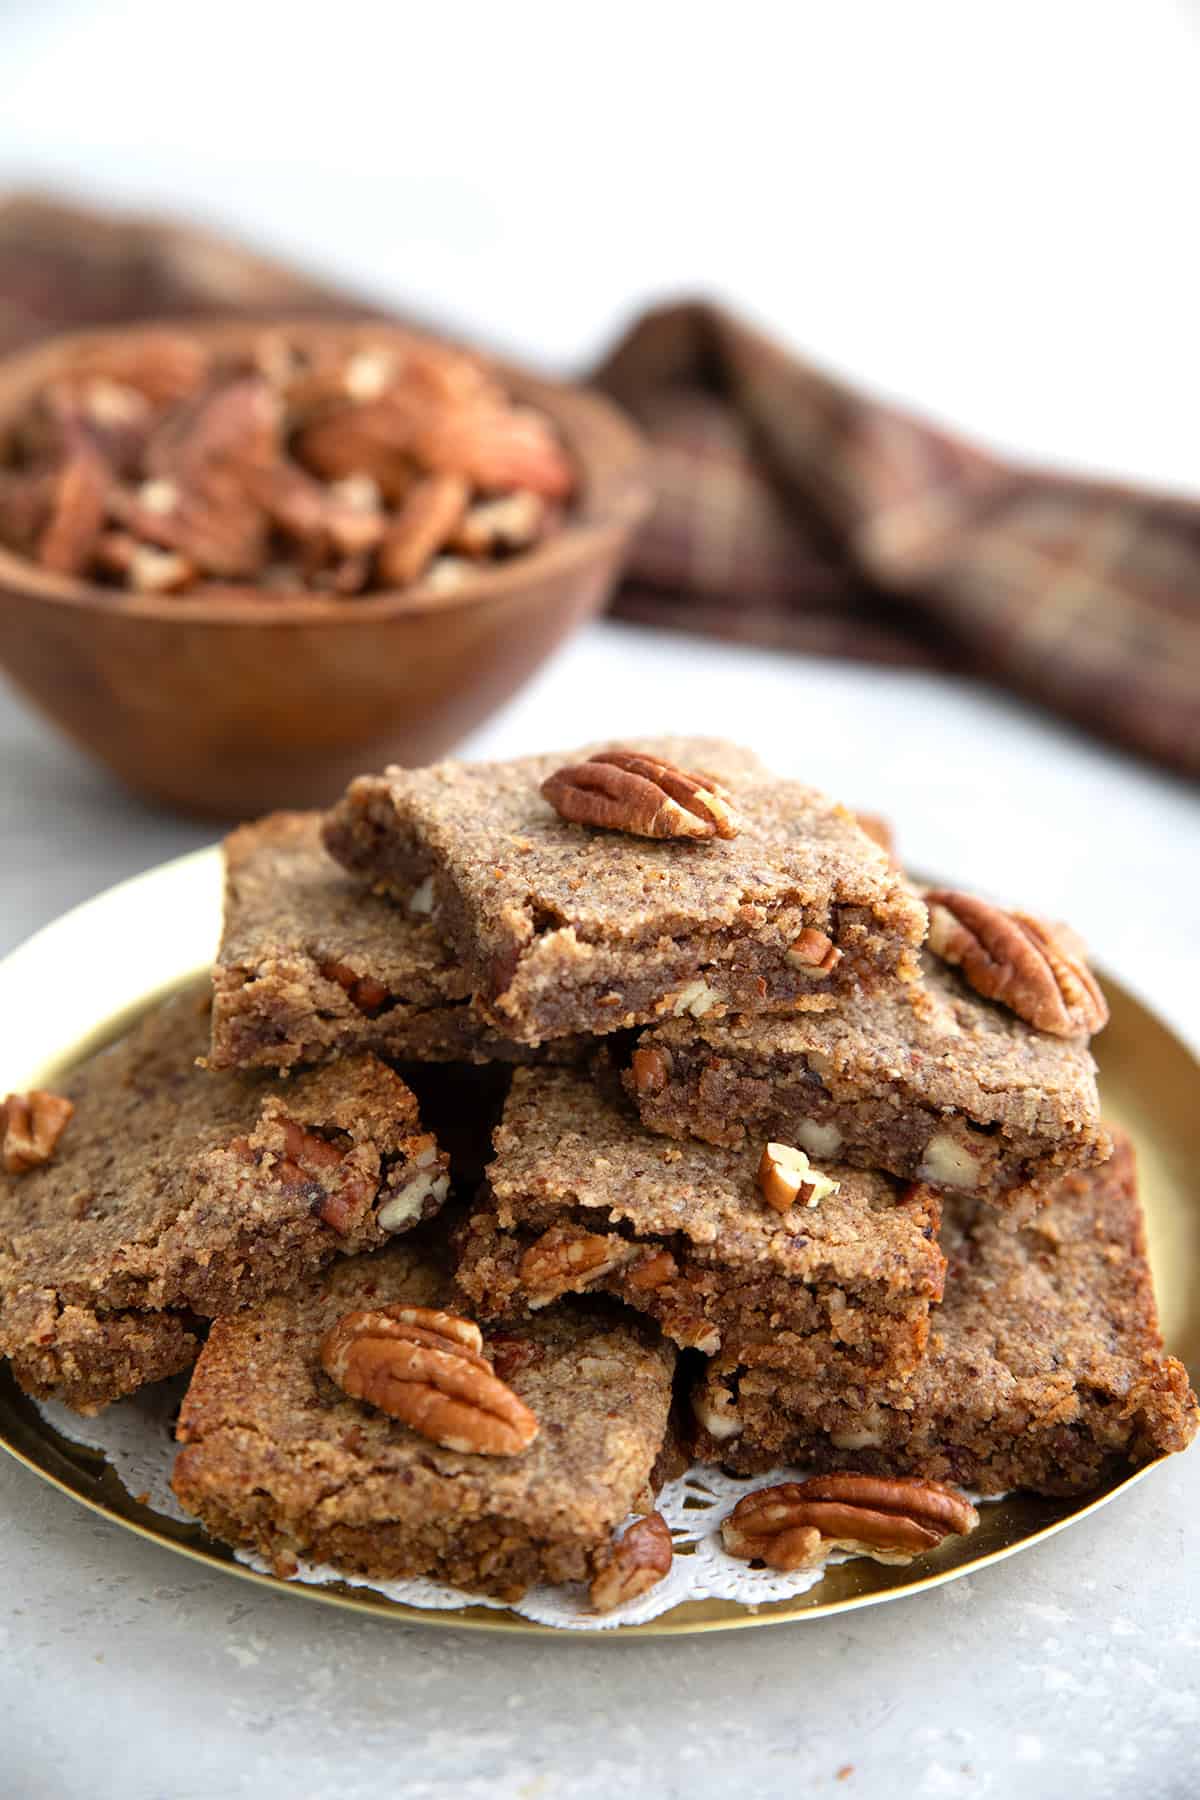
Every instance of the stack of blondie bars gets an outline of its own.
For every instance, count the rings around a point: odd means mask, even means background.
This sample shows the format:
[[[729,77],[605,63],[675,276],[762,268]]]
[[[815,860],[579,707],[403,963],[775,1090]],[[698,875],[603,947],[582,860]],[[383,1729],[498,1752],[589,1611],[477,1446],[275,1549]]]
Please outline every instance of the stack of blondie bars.
[[[0,1345],[25,1389],[88,1411],[195,1364],[179,1419],[176,1493],[216,1536],[263,1552],[283,1571],[303,1557],[374,1578],[422,1574],[509,1599],[535,1581],[590,1581],[597,1607],[643,1592],[670,1565],[670,1537],[653,1511],[656,1487],[695,1458],[744,1474],[801,1468],[725,1540],[782,1568],[818,1561],[839,1543],[893,1560],[932,1546],[975,1516],[955,1488],[1070,1494],[1189,1442],[1197,1419],[1185,1372],[1161,1347],[1130,1143],[1102,1124],[1088,1037],[1106,1018],[1103,996],[1072,933],[955,890],[921,891],[898,867],[885,830],[718,740],[658,740],[582,753],[362,776],[328,815],[274,815],[228,839],[225,926],[212,984],[172,997],[50,1095],[10,1098],[0,1190]]]

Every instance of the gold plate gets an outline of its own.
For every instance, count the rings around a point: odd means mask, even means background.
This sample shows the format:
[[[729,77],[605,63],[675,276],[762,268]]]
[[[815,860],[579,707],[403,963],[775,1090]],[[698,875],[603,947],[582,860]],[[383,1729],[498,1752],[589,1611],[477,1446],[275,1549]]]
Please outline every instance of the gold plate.
[[[1076,1501],[1019,1495],[982,1508],[980,1528],[968,1539],[951,1539],[915,1570],[856,1559],[832,1567],[821,1582],[798,1597],[751,1609],[725,1599],[688,1602],[648,1623],[595,1633],[563,1632],[480,1606],[449,1612],[415,1609],[360,1586],[294,1584],[248,1568],[199,1529],[154,1513],[131,1496],[99,1453],[59,1436],[18,1389],[5,1366],[0,1376],[0,1445],[36,1474],[108,1519],[163,1546],[247,1580],[303,1597],[411,1624],[610,1641],[809,1620],[926,1590],[1016,1553],[1085,1518],[1151,1472],[1154,1463]],[[212,959],[220,926],[221,856],[215,847],[178,859],[107,891],[46,928],[0,963],[0,1093],[54,1084],[69,1068],[125,1028],[150,1002],[202,971]],[[1105,978],[1113,1019],[1096,1044],[1105,1114],[1131,1132],[1137,1147],[1161,1317],[1168,1347],[1187,1364],[1194,1387],[1200,1378],[1200,1204],[1195,1171],[1195,1120],[1200,1107],[1200,1066],[1187,1048],[1132,994]]]

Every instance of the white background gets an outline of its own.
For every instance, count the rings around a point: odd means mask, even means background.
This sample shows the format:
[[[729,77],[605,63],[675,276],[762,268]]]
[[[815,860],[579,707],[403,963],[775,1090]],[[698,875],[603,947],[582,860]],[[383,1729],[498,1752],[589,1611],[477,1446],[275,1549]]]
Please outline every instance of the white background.
[[[728,296],[823,362],[1017,451],[1196,490],[1200,291],[1196,180],[1200,159],[1200,10],[1192,0],[978,0],[893,4],[611,0],[602,6],[278,1],[8,0],[0,12],[0,174],[49,177],[83,191],[188,209],[550,365],[589,360],[648,298],[697,289]]]
[[[0,180],[39,179],[101,197],[184,210],[555,368],[582,366],[649,300],[693,290],[722,294],[825,363],[1021,454],[1198,490],[1200,11],[1185,4],[507,6],[75,4],[13,0],[0,7]],[[500,1800],[729,1795],[1181,1796],[1197,1789],[1200,1456],[1191,1455],[1063,1539],[931,1597],[809,1627],[645,1646],[526,1645],[397,1630],[254,1594],[117,1533],[0,1460],[0,1797],[121,1796],[123,1800],[478,1795]],[[1200,819],[1195,790],[968,683],[780,658],[601,625],[574,642],[470,747],[501,754],[633,729],[696,727],[748,737],[776,765],[896,817],[907,857],[1073,919],[1105,961],[1198,1043]],[[89,892],[211,835],[126,798],[4,693],[0,693],[0,950]]]

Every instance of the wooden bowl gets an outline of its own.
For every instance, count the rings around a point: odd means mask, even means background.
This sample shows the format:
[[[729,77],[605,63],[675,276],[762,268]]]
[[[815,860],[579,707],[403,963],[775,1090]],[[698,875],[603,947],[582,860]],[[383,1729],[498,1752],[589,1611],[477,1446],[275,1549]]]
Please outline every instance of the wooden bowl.
[[[188,812],[225,818],[248,817],[274,808],[324,806],[360,771],[435,760],[514,694],[559,643],[604,604],[617,578],[627,544],[650,506],[650,491],[640,474],[645,446],[633,428],[609,402],[592,393],[539,380],[504,364],[493,365],[511,393],[552,418],[581,471],[581,491],[565,527],[541,546],[482,570],[452,593],[392,592],[339,600],[303,593],[255,598],[210,592],[199,598],[133,595],[55,574],[0,546],[0,664],[17,686],[59,729],[133,789]],[[130,335],[105,330],[61,337],[0,362],[0,437],[39,388],[69,366],[82,346]],[[301,321],[185,322],[179,327],[216,346],[233,348],[277,327],[303,342],[387,343],[397,333],[385,324]]]

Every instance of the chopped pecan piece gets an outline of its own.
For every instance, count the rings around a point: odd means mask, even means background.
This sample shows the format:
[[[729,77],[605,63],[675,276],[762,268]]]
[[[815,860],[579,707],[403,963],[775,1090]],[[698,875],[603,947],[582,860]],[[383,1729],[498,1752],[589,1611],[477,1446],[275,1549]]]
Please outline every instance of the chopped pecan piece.
[[[828,1195],[839,1191],[840,1183],[812,1167],[805,1152],[793,1146],[770,1141],[764,1146],[756,1177],[758,1186],[765,1200],[778,1212],[785,1213],[798,1201],[807,1208],[814,1208]]]
[[[24,1094],[9,1094],[0,1109],[0,1125],[2,1129],[2,1160],[5,1172],[15,1175],[23,1174],[50,1161],[75,1109],[72,1101],[45,1090],[34,1090]]]
[[[483,557],[527,548],[542,535],[547,515],[547,505],[539,495],[527,490],[476,503],[466,512],[450,539],[450,548],[468,557]]]
[[[209,354],[201,342],[183,333],[165,329],[146,328],[134,334],[102,338],[74,352],[67,378],[74,384],[84,384],[96,378],[137,391],[156,407],[178,403],[195,393],[208,374]]]
[[[634,1521],[620,1538],[605,1548],[597,1557],[597,1571],[590,1585],[589,1595],[594,1612],[607,1612],[636,1598],[658,1584],[670,1571],[673,1560],[673,1548],[670,1530],[661,1514],[656,1511]]]
[[[671,1068],[670,1052],[658,1046],[645,1046],[634,1051],[631,1061],[633,1080],[636,1093],[643,1097],[651,1097],[662,1093],[670,1076]]]
[[[346,1394],[376,1407],[447,1449],[486,1455],[515,1455],[525,1451],[538,1435],[537,1418],[497,1376],[482,1354],[482,1334],[473,1322],[439,1311],[398,1305],[347,1314],[325,1335],[319,1350],[324,1371]]]
[[[236,474],[215,466],[194,486],[186,489],[164,477],[143,484],[135,491],[114,487],[109,494],[108,511],[131,535],[183,556],[207,574],[230,578],[259,575],[263,567],[266,548],[266,518],[261,508],[246,492]]]
[[[51,480],[45,473],[0,469],[0,539],[12,547],[28,554],[36,554],[36,543],[48,515]]]
[[[586,762],[557,771],[542,784],[541,793],[565,820],[652,838],[731,838],[737,835],[739,824],[728,794],[710,777],[683,771],[661,761],[632,752],[614,750],[595,755]]]
[[[949,1535],[966,1535],[978,1525],[978,1513],[959,1491],[942,1483],[909,1477],[879,1478],[856,1474],[834,1474],[763,1488],[745,1496],[721,1525],[725,1548],[731,1555],[783,1571],[817,1567],[839,1548],[893,1563],[905,1563],[940,1544]]]
[[[651,1253],[629,1270],[625,1278],[627,1285],[636,1290],[652,1290],[663,1286],[678,1275],[678,1266],[673,1255],[667,1249]]]
[[[788,949],[788,960],[796,966],[804,967],[815,977],[828,976],[842,959],[842,953],[826,934],[811,928],[805,928]]]
[[[369,1017],[377,1016],[391,999],[390,991],[375,978],[366,975],[360,976],[345,963],[333,958],[320,963],[320,974],[340,986],[357,1009]]]
[[[1021,912],[1010,912],[982,899],[954,890],[933,890],[925,895],[930,911],[928,946],[939,958],[961,968],[964,978],[980,994],[1005,1006],[1039,1030],[1058,1036],[1088,1035],[1100,1030],[1108,1021],[1108,1003],[1082,955],[1045,923]]]
[[[637,1246],[615,1234],[590,1234],[568,1227],[552,1227],[541,1235],[523,1254],[518,1272],[531,1310],[539,1309],[565,1293],[581,1291],[636,1258],[640,1252]]]
[[[488,1353],[495,1372],[500,1379],[508,1382],[512,1376],[540,1361],[542,1354],[541,1347],[529,1339],[507,1333],[494,1333],[488,1338]]]
[[[114,530],[103,533],[96,546],[95,560],[98,567],[122,578],[132,591],[147,593],[173,593],[182,591],[191,585],[197,574],[195,566],[179,553],[140,543],[128,532]]]

